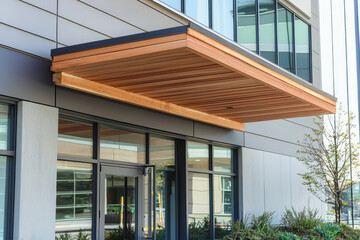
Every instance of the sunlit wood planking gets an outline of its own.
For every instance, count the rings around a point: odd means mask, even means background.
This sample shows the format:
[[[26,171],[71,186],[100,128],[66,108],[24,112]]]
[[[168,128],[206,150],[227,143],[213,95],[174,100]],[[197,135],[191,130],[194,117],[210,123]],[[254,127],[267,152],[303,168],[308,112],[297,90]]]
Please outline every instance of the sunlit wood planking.
[[[113,99],[215,125],[238,130],[243,130],[243,123],[257,121],[334,113],[336,108],[336,102],[332,99],[263,65],[199,32],[189,28],[187,33],[178,34],[77,52],[54,56],[52,70],[59,73],[54,78],[56,84]],[[80,81],[82,86],[76,86]]]

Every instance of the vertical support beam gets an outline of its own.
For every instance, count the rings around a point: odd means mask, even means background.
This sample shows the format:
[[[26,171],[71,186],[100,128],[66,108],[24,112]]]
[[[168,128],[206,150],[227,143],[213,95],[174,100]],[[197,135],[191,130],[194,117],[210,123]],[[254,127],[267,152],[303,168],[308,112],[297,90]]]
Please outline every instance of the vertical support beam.
[[[18,122],[16,160],[15,205],[14,222],[14,240],[27,239],[55,239],[55,220],[56,198],[57,155],[58,115],[58,109],[51,107],[23,101],[18,104]]]
[[[240,220],[244,218],[243,209],[243,172],[242,167],[243,169],[242,158],[242,148],[240,147],[234,151],[234,160],[235,164],[234,164],[236,176],[235,181],[236,181],[234,194],[235,196],[234,201],[234,205],[235,209],[234,220]]]
[[[176,200],[177,210],[177,227],[178,225],[177,231],[178,231],[177,235],[179,240],[188,240],[188,228],[187,217],[188,213],[187,208],[187,169],[186,146],[186,141],[183,139],[176,139],[175,146],[176,167],[177,167],[176,175],[177,179],[176,183],[177,187],[177,196]]]

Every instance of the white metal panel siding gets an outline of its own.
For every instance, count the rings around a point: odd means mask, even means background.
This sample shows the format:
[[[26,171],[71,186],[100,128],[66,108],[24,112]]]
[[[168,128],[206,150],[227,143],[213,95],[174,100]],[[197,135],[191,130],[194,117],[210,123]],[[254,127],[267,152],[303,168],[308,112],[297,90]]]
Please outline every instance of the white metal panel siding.
[[[310,17],[311,17],[311,0],[287,0],[290,2],[295,6],[301,11]]]
[[[56,198],[56,179],[57,149],[58,109],[28,102],[20,102],[18,105],[18,127],[16,159],[15,201],[14,240],[44,240],[55,239],[55,220]]]
[[[129,35],[139,33],[144,31],[121,20],[121,18],[118,18],[105,12],[100,11],[93,7],[82,2],[75,0],[60,0],[59,3],[59,9],[58,11],[60,16],[81,25],[103,34],[109,37],[117,37],[125,35]],[[75,35],[80,35],[80,33],[75,33]]]
[[[274,211],[275,215],[274,224],[279,224],[285,209],[293,206],[296,210],[306,207],[313,209],[319,209],[320,213],[324,216],[325,209],[325,205],[313,195],[307,191],[306,187],[302,185],[302,180],[297,174],[303,172],[305,168],[296,158],[247,148],[243,148],[242,163],[243,193],[243,211],[244,215],[249,213],[259,215],[266,211]]]

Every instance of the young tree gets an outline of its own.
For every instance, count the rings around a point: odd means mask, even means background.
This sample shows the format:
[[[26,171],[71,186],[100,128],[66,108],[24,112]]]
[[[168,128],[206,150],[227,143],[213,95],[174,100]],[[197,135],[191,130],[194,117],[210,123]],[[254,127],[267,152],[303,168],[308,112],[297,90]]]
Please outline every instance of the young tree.
[[[336,115],[320,116],[314,118],[314,123],[316,127],[312,129],[311,133],[305,135],[304,141],[299,141],[301,147],[298,151],[298,160],[304,163],[307,167],[307,171],[303,174],[299,174],[303,179],[303,184],[307,186],[308,190],[322,201],[328,203],[333,204],[335,211],[335,217],[336,223],[341,223],[341,210],[343,205],[352,204],[343,198],[344,192],[353,186],[353,180],[351,175],[352,169],[356,169],[360,163],[358,156],[358,152],[359,146],[355,134],[356,124],[354,123],[355,117],[352,113],[349,114],[340,107]],[[352,172],[356,175],[356,170]]]

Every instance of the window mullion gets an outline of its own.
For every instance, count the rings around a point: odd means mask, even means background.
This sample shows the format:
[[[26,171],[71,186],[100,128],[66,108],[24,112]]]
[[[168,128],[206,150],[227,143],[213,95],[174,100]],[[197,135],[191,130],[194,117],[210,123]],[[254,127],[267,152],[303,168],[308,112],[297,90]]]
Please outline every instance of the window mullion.
[[[279,56],[278,39],[278,5],[276,0],[274,0],[274,5],[275,5],[274,7],[275,11],[274,16],[275,14],[275,63],[278,64],[279,64]]]

